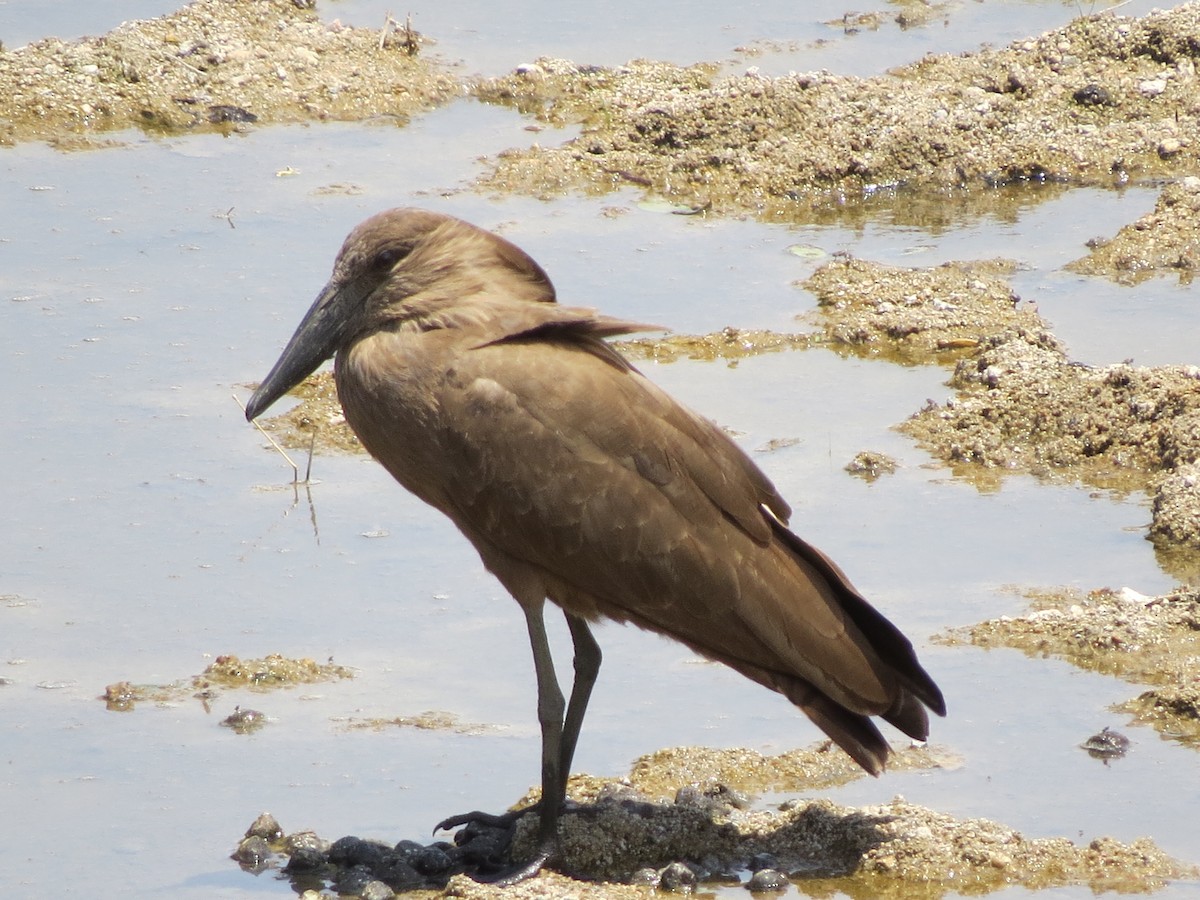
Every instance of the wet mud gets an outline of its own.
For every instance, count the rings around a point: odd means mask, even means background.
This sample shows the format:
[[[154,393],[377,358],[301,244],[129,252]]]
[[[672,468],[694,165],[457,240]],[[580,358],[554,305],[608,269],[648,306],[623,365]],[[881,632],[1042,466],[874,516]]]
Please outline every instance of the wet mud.
[[[1147,688],[1117,708],[1156,728],[1163,736],[1200,750],[1200,683],[1194,662],[1200,655],[1200,592],[1184,586],[1162,596],[1146,596],[1130,589],[1101,589],[1084,594],[1069,591],[1032,593],[1032,611],[1024,616],[996,618],[949,632],[937,639],[948,644],[965,642],[982,647],[1012,647],[1033,656],[1062,658],[1081,668],[1112,675]]]
[[[329,662],[322,664],[308,658],[297,659],[272,654],[262,658],[245,660],[233,655],[220,655],[200,674],[168,684],[135,684],[128,681],[119,681],[107,686],[101,698],[109,710],[122,712],[131,711],[139,704],[172,705],[193,697],[206,705],[218,698],[223,690],[249,690],[261,692],[307,684],[333,681],[355,677],[352,669]]]
[[[133,127],[160,134],[202,130],[230,131],[258,124],[306,121],[390,118],[403,125],[413,115],[459,95],[458,83],[445,69],[419,57],[420,38],[400,26],[374,30],[327,25],[319,21],[311,3],[276,0],[198,0],[175,13],[154,19],[131,21],[102,36],[67,42],[50,37],[13,51],[0,51],[0,145],[39,139],[72,149],[106,143],[106,132]]]
[[[819,268],[809,279],[797,285],[817,296],[818,309],[812,320],[820,326],[823,340],[834,349],[845,349],[865,358],[880,358],[906,365],[937,363],[948,366],[977,352],[985,336],[1013,328],[1046,328],[1035,309],[1015,296],[1007,279],[1017,269],[1013,261],[953,262],[927,269],[894,267],[843,256]]]
[[[963,893],[980,895],[1015,885],[1036,888],[1083,884],[1095,891],[1145,892],[1174,879],[1198,877],[1200,872],[1165,855],[1147,839],[1124,843],[1101,838],[1081,846],[1063,838],[1029,839],[1003,825],[983,819],[960,820],[897,798],[875,807],[846,808],[825,800],[791,799],[768,806],[754,801],[737,786],[784,791],[819,790],[844,779],[860,777],[837,755],[820,746],[770,758],[744,750],[714,751],[698,748],[672,748],[638,760],[628,777],[616,781],[575,775],[568,788],[571,802],[561,822],[562,860],[556,867],[516,886],[499,887],[476,882],[478,860],[470,848],[484,839],[479,829],[469,825],[451,841],[431,845],[345,837],[331,842],[311,833],[285,836],[272,819],[271,840],[260,838],[262,818],[249,829],[234,855],[249,869],[280,868],[298,890],[354,882],[357,895],[387,897],[397,890],[405,895],[472,898],[529,897],[645,897],[649,886],[672,892],[747,885],[768,869],[784,887],[793,880],[809,893],[890,898],[934,898]],[[899,750],[895,763],[903,769],[957,764],[954,758],[928,748]],[[530,813],[517,821],[511,853],[520,860],[535,850],[537,817]],[[537,799],[530,793],[518,806]]]
[[[1134,20],[1108,15],[1082,17],[1062,29],[1005,48],[955,56],[933,56],[878,78],[864,79],[813,71],[766,79],[751,71],[740,77],[718,77],[714,65],[682,67],[642,60],[612,70],[547,58],[475,87],[480,99],[512,105],[549,123],[581,123],[584,134],[563,146],[518,149],[502,156],[488,185],[498,190],[551,196],[573,188],[602,192],[633,183],[679,202],[776,219],[805,220],[826,202],[860,199],[882,188],[919,185],[936,190],[990,186],[1029,179],[1100,185],[1153,176],[1195,174],[1199,160],[1195,59],[1200,53],[1200,7],[1192,4]]]
[[[823,342],[832,349],[907,365],[936,364],[954,367],[949,383],[957,395],[944,403],[931,402],[898,427],[959,474],[988,490],[1007,474],[1029,473],[1050,479],[1075,481],[1118,492],[1144,491],[1151,497],[1153,517],[1147,536],[1168,548],[1200,549],[1200,366],[1139,367],[1124,363],[1095,367],[1074,363],[1034,306],[1015,295],[1006,278],[1015,268],[1009,261],[953,262],[929,269],[894,267],[843,257],[824,265],[801,285],[818,297],[818,310],[809,318],[820,326]]]
[[[381,731],[392,728],[410,728],[429,731],[443,731],[461,734],[481,734],[500,730],[497,726],[481,723],[464,722],[456,715],[448,711],[429,710],[410,716],[378,717],[363,719],[351,717],[343,721],[344,727],[349,731],[360,730]]]
[[[1154,210],[1136,221],[1121,228],[1117,235],[1110,238],[1100,236],[1089,242],[1090,254],[1068,265],[1068,269],[1084,274],[1108,277],[1121,284],[1137,284],[1157,275],[1176,275],[1181,283],[1190,283],[1200,262],[1200,178],[1188,176],[1177,183],[1169,184],[1162,190]]]

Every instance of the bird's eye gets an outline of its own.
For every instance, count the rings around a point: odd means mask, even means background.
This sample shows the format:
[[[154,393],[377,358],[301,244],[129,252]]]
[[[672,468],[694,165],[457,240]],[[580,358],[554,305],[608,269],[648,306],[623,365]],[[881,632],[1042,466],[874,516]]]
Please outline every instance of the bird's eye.
[[[393,266],[407,255],[409,251],[408,246],[396,245],[392,245],[379,250],[374,257],[371,264],[373,268],[379,271],[385,271],[390,270]]]

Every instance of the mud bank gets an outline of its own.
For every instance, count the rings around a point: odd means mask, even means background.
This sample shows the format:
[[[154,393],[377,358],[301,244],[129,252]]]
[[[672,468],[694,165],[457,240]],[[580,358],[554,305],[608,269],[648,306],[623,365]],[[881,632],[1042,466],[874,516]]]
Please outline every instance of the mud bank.
[[[1164,188],[1152,212],[1125,226],[1111,239],[1098,237],[1089,242],[1090,254],[1066,266],[1069,270],[1090,275],[1101,275],[1123,284],[1137,284],[1157,275],[1176,275],[1181,283],[1190,283],[1200,262],[1200,178],[1189,176]]]
[[[296,888],[318,892],[320,884],[354,885],[358,896],[387,897],[395,890],[410,896],[475,898],[644,897],[651,885],[670,891],[749,885],[752,872],[769,870],[809,891],[887,898],[935,898],[954,893],[984,894],[1016,885],[1034,888],[1083,884],[1096,891],[1146,892],[1172,879],[1197,877],[1198,872],[1165,856],[1149,839],[1124,844],[1104,837],[1080,846],[1064,838],[1030,839],[1003,825],[983,819],[957,819],[897,798],[876,806],[848,808],[824,800],[792,799],[768,807],[754,802],[721,779],[729,774],[744,784],[745,772],[791,772],[774,786],[792,790],[819,789],[828,784],[825,770],[842,755],[818,748],[790,753],[785,763],[745,750],[713,751],[702,748],[673,748],[639,760],[628,777],[617,781],[576,775],[568,788],[574,802],[560,824],[564,858],[555,869],[515,886],[497,887],[478,883],[462,870],[471,866],[457,843],[424,847],[405,840],[398,844],[347,837],[331,843],[311,833],[285,836],[273,825],[267,841],[249,832],[239,846],[257,846],[253,869],[284,867]],[[518,821],[513,854],[518,858],[533,851],[537,818],[531,815]],[[936,767],[943,758],[929,749],[901,750],[896,760],[901,767]],[[303,854],[304,866],[292,864],[296,847]],[[347,858],[369,860],[346,867]],[[473,840],[459,835],[462,849]],[[433,872],[433,860],[445,868]]]
[[[947,633],[938,640],[948,644],[964,642],[983,647],[1009,646],[1033,656],[1049,656],[1064,659],[1079,667],[1115,676],[1149,688],[1116,708],[1154,726],[1164,736],[1200,749],[1200,676],[1194,663],[1200,654],[1200,592],[1184,587],[1167,594],[1150,597],[1127,588],[1119,590],[1101,589],[1083,595],[1075,591],[1032,593],[1033,610],[1025,616],[992,619]]]
[[[950,263],[931,269],[907,269],[842,258],[825,265],[801,285],[815,294],[820,308],[809,320],[821,325],[823,339],[834,349],[909,364],[936,363],[955,366],[949,383],[956,395],[943,403],[932,402],[898,427],[958,473],[987,488],[1005,474],[1019,472],[1055,479],[1075,480],[1114,491],[1147,491],[1154,504],[1149,536],[1166,545],[1200,547],[1200,466],[1200,369],[1196,366],[1139,367],[1123,363],[1094,368],[1072,362],[1035,308],[1015,295],[1004,278],[1013,268],[1008,262]]]
[[[501,157],[486,187],[546,196],[572,189],[605,191],[634,183],[684,204],[800,221],[824,205],[862,198],[882,188],[919,185],[936,190],[989,186],[1026,179],[1105,185],[1148,176],[1195,174],[1198,169],[1200,99],[1195,70],[1200,48],[1200,5],[1189,4],[1138,19],[1103,14],[1080,18],[1063,28],[1000,50],[931,57],[878,78],[862,79],[815,71],[765,79],[752,71],[741,77],[718,78],[712,65],[681,67],[641,60],[611,69],[546,58],[474,87],[481,100],[512,105],[549,123],[581,123],[584,134],[563,146],[515,150]]]
[[[248,125],[313,120],[359,120],[384,117],[403,123],[411,116],[461,94],[457,81],[443,69],[419,57],[420,38],[402,27],[373,30],[321,24],[311,4],[282,0],[198,0],[170,15],[125,23],[103,36],[67,42],[50,37],[14,51],[0,51],[0,145],[38,139],[69,147],[85,147],[117,129],[140,128],[156,134],[190,130],[230,130]]]

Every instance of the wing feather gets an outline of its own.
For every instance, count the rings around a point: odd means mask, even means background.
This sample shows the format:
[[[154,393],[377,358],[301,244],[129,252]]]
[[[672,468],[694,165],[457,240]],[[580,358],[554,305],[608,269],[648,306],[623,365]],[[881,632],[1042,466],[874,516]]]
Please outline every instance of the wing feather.
[[[505,569],[538,572],[553,600],[583,616],[605,615],[669,635],[784,694],[840,733],[866,765],[879,754],[861,743],[877,731],[859,716],[889,714],[910,732],[924,729],[905,697],[910,686],[929,703],[928,677],[896,676],[891,667],[910,663],[911,649],[879,652],[872,639],[895,637],[856,604],[869,608],[834,566],[784,528],[789,511],[770,481],[721,429],[672,400],[599,338],[643,327],[549,304],[524,304],[447,329],[372,334],[338,359],[338,386],[348,419],[369,450],[407,487],[451,516],[503,581]],[[377,410],[403,411],[380,421]]]

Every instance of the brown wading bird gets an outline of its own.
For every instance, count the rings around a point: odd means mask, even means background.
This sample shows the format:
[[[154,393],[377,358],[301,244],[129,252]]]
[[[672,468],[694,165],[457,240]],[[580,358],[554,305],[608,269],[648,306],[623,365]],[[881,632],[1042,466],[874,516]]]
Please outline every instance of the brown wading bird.
[[[331,275],[275,365],[246,406],[251,421],[335,353],[335,380],[347,421],[370,453],[407,489],[451,518],[524,611],[535,662],[542,743],[542,793],[537,854],[500,880],[507,883],[529,876],[554,859],[567,775],[602,655],[587,622],[607,617],[669,636],[788,698],[868,772],[879,775],[891,750],[870,717],[878,715],[909,736],[923,741],[929,732],[925,707],[944,716],[944,696],[918,661],[910,641],[857,592],[834,562],[786,528],[791,510],[768,479],[720,428],[671,399],[602,339],[654,328],[559,304],[544,269],[512,243],[457,219],[420,209],[395,209],[371,217],[349,233]],[[574,644],[575,681],[567,704],[557,683],[543,621],[546,598],[563,608]],[[447,819],[438,828],[497,817],[472,813]]]

